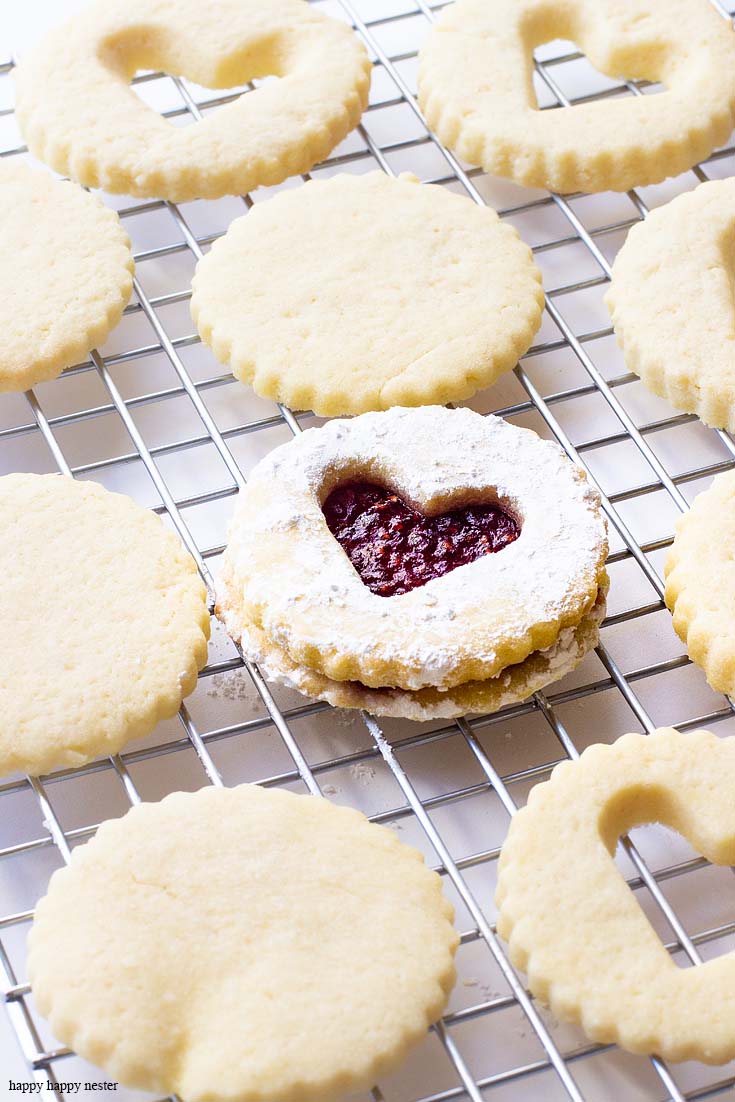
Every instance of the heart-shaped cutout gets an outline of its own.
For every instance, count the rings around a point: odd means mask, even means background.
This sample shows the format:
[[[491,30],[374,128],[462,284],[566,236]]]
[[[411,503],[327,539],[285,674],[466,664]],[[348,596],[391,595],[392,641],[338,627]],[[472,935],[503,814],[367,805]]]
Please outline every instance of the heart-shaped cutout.
[[[546,63],[551,65],[548,77],[552,75],[558,93],[547,85],[542,76],[533,86],[533,94],[535,101],[530,104],[538,110],[552,111],[578,107],[588,103],[598,101],[613,89],[617,89],[622,82],[643,79],[647,82],[646,96],[661,94],[667,90],[665,85],[657,79],[648,79],[642,72],[604,71],[590,60],[583,49],[575,42],[567,40],[563,50],[548,49],[549,45],[560,41],[554,35],[536,46],[528,63],[540,62],[541,73],[546,73]],[[562,60],[558,59],[557,54],[561,55]]]
[[[429,128],[464,160],[524,185],[562,192],[623,191],[679,174],[728,139],[732,126],[733,97],[727,83],[735,52],[731,26],[712,5],[696,0],[677,0],[676,14],[657,0],[570,0],[562,3],[534,0],[461,0],[446,7],[424,41],[419,54],[418,98]],[[535,75],[533,49],[556,39],[576,43],[594,69],[614,80],[644,80],[665,86],[661,94],[624,97],[587,96],[572,110],[539,110],[533,75],[552,99],[564,102],[563,80],[548,55]]]
[[[366,482],[350,482],[337,487],[329,494],[322,507],[329,530],[344,550],[365,586],[377,595],[387,597],[405,593],[487,554],[500,551],[518,538],[521,529],[516,520],[497,503],[474,504],[429,517],[404,502],[397,494],[382,486]]]
[[[662,728],[647,735],[627,734],[612,744],[590,745],[576,762],[563,761],[514,817],[499,860],[496,899],[498,932],[509,944],[512,963],[527,971],[531,993],[545,1000],[559,1019],[580,1024],[592,1040],[676,1061],[694,1059],[717,1065],[735,1058],[735,952],[731,951],[698,967],[678,968],[613,859],[618,838],[641,823],[659,822],[675,830],[712,864],[727,866],[735,862],[735,740],[710,733]]]
[[[322,161],[356,124],[367,103],[371,69],[370,57],[351,26],[297,0],[261,4],[249,2],[201,4],[196,0],[128,0],[123,4],[98,0],[50,32],[15,70],[17,118],[33,152],[43,153],[50,167],[84,185],[128,195],[183,201],[245,194],[266,183],[273,185]],[[264,81],[254,93],[236,95],[191,126],[172,125],[129,86],[139,70],[151,70],[187,80],[208,90],[234,89],[254,80]]]
[[[294,438],[254,468],[230,528],[230,553],[227,564],[248,617],[299,664],[335,681],[359,681],[366,686],[445,691],[471,681],[484,681],[556,643],[563,628],[580,624],[605,586],[606,528],[597,493],[558,445],[491,415],[483,416],[467,408],[401,407],[329,422]],[[489,526],[487,547],[495,546],[500,509],[520,528],[520,536],[501,553],[486,553],[486,544],[463,535],[450,560],[444,547],[438,556],[416,555],[427,571],[405,571],[401,582],[430,581],[383,601],[394,589],[392,576],[384,577],[382,595],[369,589],[335,534],[333,491],[363,483],[430,519],[441,513],[459,512],[463,534],[470,516]],[[421,543],[420,518],[412,517],[399,546],[410,549]],[[364,530],[356,542],[368,542]]]

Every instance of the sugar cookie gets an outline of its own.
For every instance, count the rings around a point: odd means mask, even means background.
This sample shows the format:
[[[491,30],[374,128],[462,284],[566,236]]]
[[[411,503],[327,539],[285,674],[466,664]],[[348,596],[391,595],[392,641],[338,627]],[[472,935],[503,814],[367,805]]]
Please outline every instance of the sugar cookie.
[[[187,1102],[326,1102],[355,1089],[367,1088],[402,1057],[440,1015],[454,981],[454,954],[458,941],[439,877],[426,867],[420,854],[354,810],[313,797],[244,784],[232,789],[205,788],[195,793],[175,793],[159,803],[139,805],[121,819],[104,822],[93,841],[74,851],[70,866],[53,874],[47,896],[39,903],[29,941],[28,971],[36,1001],[57,1037],[125,1084],[162,1094],[175,1093]]]
[[[204,5],[197,0],[99,0],[49,33],[16,69],[18,120],[30,150],[57,170],[86,185],[143,197],[160,197],[178,201],[244,193],[264,184],[274,184],[323,160],[357,123],[367,103],[371,66],[366,51],[348,25],[328,17],[303,0],[218,0]],[[268,76],[277,77],[189,126],[177,128],[146,105],[128,85],[138,69],[154,69],[186,77],[209,88],[223,89]]]
[[[645,221],[632,228],[613,265],[612,282],[605,298],[628,369],[638,374],[649,389],[672,402],[677,408],[695,413],[707,424],[735,431],[735,303],[733,299],[732,239],[735,232],[735,180],[706,182],[652,212]]]
[[[206,662],[209,625],[205,588],[178,538],[166,530],[159,518],[124,496],[107,492],[100,485],[55,475],[12,474],[0,479],[0,576],[6,579],[3,631],[0,647],[0,776],[15,770],[37,774],[62,766],[78,766],[98,755],[116,753],[128,740],[147,734],[158,721],[174,714],[183,698],[195,688],[197,671]]]
[[[84,359],[92,348],[102,343],[121,317],[132,291],[133,262],[129,241],[116,213],[74,184],[33,169],[17,158],[0,160],[0,238],[4,244],[0,261],[0,322],[3,334],[0,349],[0,391],[20,391],[57,376],[62,370]]]
[[[258,394],[325,415],[351,414],[398,405],[441,403],[466,398],[511,368],[528,348],[541,322],[543,299],[540,274],[529,250],[512,226],[500,221],[495,212],[437,186],[420,185],[414,176],[393,179],[378,172],[360,176],[342,175],[283,193],[237,220],[199,264],[193,281],[192,314],[203,339],[240,380],[252,384]]]
[[[673,627],[685,644],[692,660],[703,669],[711,688],[730,695],[735,694],[735,471],[718,474],[709,488],[696,497],[689,512],[679,517],[675,539],[666,559],[666,602],[673,614]]]
[[[397,408],[311,429],[270,454],[252,472],[231,526],[217,608],[233,636],[250,637],[292,676],[297,666],[336,682],[357,682],[372,689],[447,690],[499,676],[534,653],[559,645],[551,664],[574,640],[560,633],[579,627],[605,589],[606,528],[598,494],[556,445],[493,417],[483,417],[467,409]],[[307,690],[332,691],[330,684],[318,679]],[[261,647],[254,627],[268,637]],[[426,704],[442,700],[429,693]]]
[[[673,1061],[698,1060],[717,1065],[735,1057],[735,953],[730,952],[699,967],[679,968],[661,942],[611,858],[618,838],[636,825],[659,820],[684,835],[695,848],[714,864],[735,864],[735,738],[719,739],[705,730],[682,733],[669,727],[647,736],[628,734],[613,744],[588,747],[577,762],[558,765],[548,782],[533,788],[526,807],[514,817],[500,857],[496,900],[499,906],[498,931],[509,943],[512,961],[527,972],[530,991],[548,1003],[557,1017],[580,1024],[593,1042],[616,1043],[633,1052],[659,1055]]]
[[[685,171],[729,138],[735,116],[735,33],[707,0],[671,0],[664,5],[653,0],[493,0],[460,0],[445,10],[421,49],[418,83],[419,101],[432,130],[465,160],[528,186],[545,187],[558,192],[620,190],[653,183]],[[533,86],[531,58],[535,47],[556,38],[573,40],[599,70],[612,78],[623,75],[664,83],[666,90],[658,94],[605,99],[556,110],[538,110]]]

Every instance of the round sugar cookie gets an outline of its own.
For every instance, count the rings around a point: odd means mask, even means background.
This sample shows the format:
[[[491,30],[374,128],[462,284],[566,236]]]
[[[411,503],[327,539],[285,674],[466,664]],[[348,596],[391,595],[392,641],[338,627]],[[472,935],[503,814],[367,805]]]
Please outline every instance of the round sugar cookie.
[[[735,470],[716,475],[709,488],[695,498],[690,510],[678,519],[676,535],[665,562],[666,587],[665,594],[666,603],[672,612],[674,629],[685,644],[692,660],[703,669],[711,688],[729,695],[735,695]]]
[[[58,475],[11,474],[0,479],[0,574],[4,579],[3,630],[0,645],[0,776],[18,770],[36,775],[61,766],[79,766],[98,755],[116,753],[129,740],[147,734],[161,720],[174,714],[185,696],[195,688],[197,672],[206,663],[209,626],[206,591],[191,557],[158,517],[122,495],[110,493],[97,484]]]
[[[335,681],[358,681],[371,688],[451,690],[470,681],[484,681],[558,642],[561,630],[579,625],[606,584],[607,533],[598,493],[557,445],[493,416],[484,417],[468,409],[427,406],[368,413],[308,430],[272,452],[254,468],[233,517],[223,564],[231,595],[220,594],[220,608],[234,629],[254,624],[295,663]],[[332,525],[343,500],[350,514],[349,533]],[[375,508],[362,508],[369,497],[378,499]]]
[[[493,679],[469,681],[445,691],[430,687],[412,691],[395,688],[370,688],[357,681],[337,681],[293,661],[286,650],[274,643],[262,629],[255,626],[244,611],[241,596],[227,569],[223,574],[216,611],[231,636],[238,642],[248,659],[257,663],[268,678],[315,699],[324,700],[334,707],[364,710],[373,715],[424,722],[442,718],[455,718],[469,713],[488,714],[525,699],[572,672],[599,643],[599,631],[606,612],[607,584],[601,584],[595,604],[576,626],[562,629],[555,643],[544,650],[532,652],[525,660],[504,670]]]
[[[627,734],[611,745],[592,745],[577,760],[556,766],[549,781],[532,788],[527,805],[514,816],[498,862],[498,932],[508,943],[513,964],[526,971],[531,993],[548,1003],[557,1018],[579,1024],[591,1040],[674,1061],[696,1060],[718,1065],[735,1058],[735,953],[731,951],[696,967],[679,967],[650,923],[613,859],[618,838],[637,825],[659,821],[684,836],[692,847],[717,866],[735,864],[735,738],[719,738],[707,731],[680,732],[668,727],[647,735]]]
[[[370,1085],[393,1066],[441,1014],[454,981],[454,955],[458,942],[439,876],[427,868],[420,854],[356,811],[317,798],[250,785],[169,795],[160,803],[138,805],[121,819],[104,822],[93,841],[75,850],[69,866],[53,874],[47,895],[38,905],[29,940],[28,972],[37,1005],[59,1039],[126,1085],[195,1102],[325,1102]]]
[[[0,326],[3,334],[0,349],[0,391],[20,391],[59,375],[62,370],[84,359],[92,348],[103,343],[120,318],[132,292],[133,261],[128,238],[116,213],[73,183],[58,180],[14,157],[0,160],[0,239],[4,243],[0,260]]]
[[[443,12],[421,48],[418,81],[419,102],[431,129],[464,160],[527,186],[541,187],[560,192],[618,190],[654,183],[685,171],[729,138],[735,116],[735,32],[708,0],[530,0],[458,0]],[[597,69],[609,77],[645,79],[665,85],[661,93],[607,98],[549,110],[539,111],[534,90],[532,57],[535,47],[554,39],[571,39]]]
[[[735,234],[735,179],[706,182],[653,211],[643,222],[633,226],[613,265],[612,280],[606,298],[618,342],[623,351],[627,368],[639,375],[647,388],[684,411],[694,412],[707,424],[735,432],[735,301],[733,297],[732,241]]]
[[[99,0],[47,35],[17,67],[17,117],[30,150],[58,171],[87,185],[141,197],[159,197],[177,201],[244,193],[264,184],[273,185],[293,174],[305,172],[329,154],[358,122],[367,103],[371,65],[366,51],[350,27],[301,0],[126,0]],[[186,127],[176,126],[144,103],[129,85],[140,69],[159,70],[213,89],[227,89],[264,77],[275,77]]]
[[[420,185],[414,176],[391,177],[379,171],[361,176],[341,175],[285,192],[255,207],[236,221],[199,263],[193,282],[192,313],[202,338],[239,379],[252,385],[258,394],[324,415],[351,414],[398,405],[411,406],[466,398],[512,368],[528,347],[540,324],[543,305],[541,277],[528,248],[511,225],[501,222],[493,211],[438,186]]]

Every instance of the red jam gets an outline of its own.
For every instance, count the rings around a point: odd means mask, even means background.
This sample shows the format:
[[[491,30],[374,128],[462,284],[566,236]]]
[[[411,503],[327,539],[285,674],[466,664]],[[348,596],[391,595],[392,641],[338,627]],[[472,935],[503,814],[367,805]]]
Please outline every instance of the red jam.
[[[386,597],[405,593],[487,554],[501,550],[519,537],[520,529],[516,521],[497,504],[472,505],[429,518],[411,508],[395,494],[381,486],[362,482],[352,482],[337,487],[324,502],[323,511],[329,530],[341,545],[365,585],[375,594]]]

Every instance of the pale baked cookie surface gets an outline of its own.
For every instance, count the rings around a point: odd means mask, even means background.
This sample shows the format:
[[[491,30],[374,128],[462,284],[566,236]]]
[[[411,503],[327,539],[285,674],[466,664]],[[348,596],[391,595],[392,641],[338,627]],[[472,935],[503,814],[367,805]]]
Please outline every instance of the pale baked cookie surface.
[[[0,259],[0,325],[3,333],[0,348],[0,391],[20,391],[57,376],[62,370],[84,359],[92,348],[102,343],[121,317],[132,291],[133,261],[128,238],[115,212],[71,182],[57,180],[42,170],[34,170],[16,157],[0,160],[0,237],[4,243]]]
[[[207,788],[192,794],[175,793],[159,803],[139,805],[121,819],[104,823],[90,843],[74,851],[70,866],[53,874],[47,896],[39,903],[29,940],[28,970],[36,1001],[57,1037],[124,1084],[195,1102],[324,1102],[371,1084],[397,1062],[441,1014],[454,981],[454,955],[458,941],[439,877],[427,868],[420,854],[359,813],[314,797],[246,785],[230,789]]]
[[[97,0],[92,6],[51,32],[17,67],[17,117],[30,150],[57,170],[86,185],[143,197],[161,197],[177,201],[243,193],[307,170],[326,156],[357,123],[367,102],[371,68],[367,53],[349,26],[324,15],[303,0],[218,0],[206,4],[196,0]],[[141,101],[129,84],[139,69],[154,69],[185,77],[208,88],[224,89],[268,76],[277,77],[186,127],[176,127]]]
[[[420,185],[414,177],[391,178],[378,172],[360,176],[341,175],[324,182],[312,182],[257,205],[235,222],[199,264],[193,282],[192,313],[202,337],[223,363],[260,395],[328,415],[459,400],[492,383],[503,372],[511,369],[529,346],[542,318],[543,298],[540,275],[529,250],[512,226],[500,221],[495,212],[437,186]]]
[[[241,496],[230,530],[217,609],[232,635],[243,637],[257,627],[295,667],[305,667],[331,681],[360,683],[372,689],[447,690],[496,677],[534,653],[558,645],[563,629],[578,627],[605,589],[606,527],[598,494],[558,446],[491,416],[485,418],[469,410],[433,406],[365,414],[308,431],[273,452],[255,468]],[[385,543],[406,526],[474,507],[499,509],[499,523],[514,525],[515,533],[490,554],[479,541],[476,556],[437,576],[426,567],[461,544],[472,519],[455,518],[449,530],[427,535],[433,548],[428,557],[411,541],[400,551]],[[395,496],[376,510],[408,510],[407,520],[394,515],[382,535],[369,535],[350,558],[329,528],[323,509],[333,491],[366,481]],[[370,588],[359,571],[360,560],[375,564],[384,553],[401,570],[402,559],[423,576],[406,591]],[[359,543],[362,522],[358,516],[355,526]]]
[[[679,518],[675,538],[666,559],[666,602],[673,615],[673,626],[684,643],[692,660],[703,669],[709,683],[715,690],[731,695],[735,693],[735,472],[729,471],[717,475],[708,489],[695,498],[690,510]]]
[[[78,766],[100,754],[116,753],[128,740],[147,734],[157,722],[172,715],[195,686],[197,673],[206,661],[209,624],[205,588],[178,538],[166,530],[159,518],[124,496],[108,492],[97,484],[54,475],[13,474],[0,479],[0,572],[5,579],[3,630],[0,647],[0,776],[15,770],[37,774],[61,766]]]
[[[715,1065],[735,1057],[735,953],[731,952],[696,967],[680,968],[661,942],[613,860],[617,839],[637,824],[661,822],[682,834],[698,852],[717,865],[735,864],[735,741],[703,731],[685,732],[663,728],[648,736],[628,734],[612,745],[593,745],[578,760],[557,765],[549,781],[532,789],[527,806],[514,817],[500,857],[496,900],[499,906],[498,931],[509,943],[511,960],[527,972],[529,988],[560,1018],[580,1024],[591,1040],[677,1061],[698,1060]]]
[[[707,0],[572,0],[459,0],[440,16],[420,52],[419,101],[428,122],[443,142],[468,161],[528,186],[545,187],[559,192],[617,190],[653,183],[686,170],[727,139],[732,129],[735,106],[735,33]],[[611,77],[643,78],[666,85],[662,93],[601,100],[556,110],[538,110],[532,80],[534,47],[557,38],[573,40],[598,70]]]
[[[627,367],[640,376],[646,387],[683,410],[696,413],[705,423],[735,432],[735,299],[733,295],[732,246],[735,229],[735,179],[706,182],[652,212],[642,223],[633,226],[615,261],[606,301]]]

